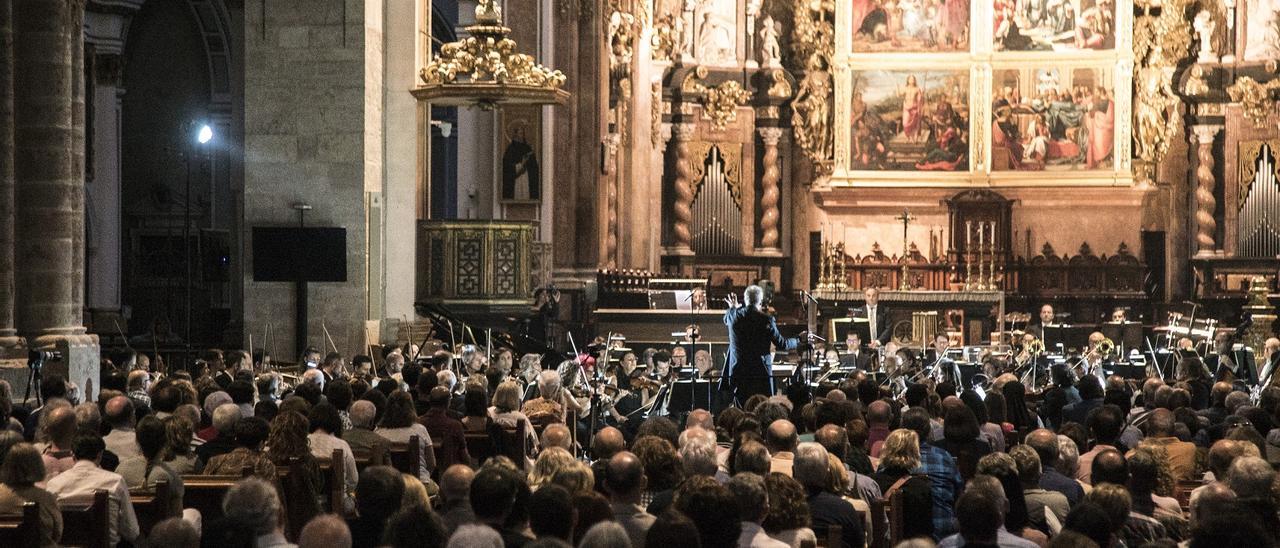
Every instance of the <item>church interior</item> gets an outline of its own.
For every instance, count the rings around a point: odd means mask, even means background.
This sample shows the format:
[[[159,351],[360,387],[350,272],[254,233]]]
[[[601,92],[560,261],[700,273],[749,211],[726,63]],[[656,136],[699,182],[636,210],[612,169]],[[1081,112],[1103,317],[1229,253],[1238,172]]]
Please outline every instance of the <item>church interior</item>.
[[[829,388],[856,369],[883,380],[932,374],[942,355],[955,357],[957,384],[978,386],[1001,374],[1029,372],[1028,389],[1050,381],[1049,364],[1067,363],[1125,378],[1171,377],[1179,353],[1198,352],[1215,375],[1268,384],[1280,265],[1280,0],[0,0],[0,373],[19,404],[55,374],[74,385],[86,402],[144,362],[154,376],[196,372],[234,353],[254,372],[277,371],[292,383],[336,353],[343,369],[369,358],[375,370],[416,362],[472,373],[470,359],[517,362],[527,355],[586,386],[629,353],[653,372],[655,356],[671,358],[674,382],[690,383],[689,407],[731,405],[715,379],[729,377],[737,329],[724,310],[757,287],[781,337],[813,343],[769,351],[776,391]]]

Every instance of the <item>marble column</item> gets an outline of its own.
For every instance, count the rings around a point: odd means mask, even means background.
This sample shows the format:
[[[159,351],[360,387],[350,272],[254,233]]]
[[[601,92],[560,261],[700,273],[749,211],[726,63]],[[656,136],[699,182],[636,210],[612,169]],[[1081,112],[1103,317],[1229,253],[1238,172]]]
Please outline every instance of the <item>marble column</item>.
[[[81,295],[83,256],[76,256],[77,242],[84,242],[78,232],[83,226],[83,172],[76,173],[74,98],[75,71],[73,48],[82,42],[74,36],[82,33],[83,3],[39,0],[15,0],[15,72],[24,83],[14,88],[15,128],[15,202],[23,206],[16,208],[15,231],[15,255],[22,258],[16,273],[18,330],[29,338],[32,347],[46,347],[68,338],[80,337],[85,331],[76,298]]]
[[[1222,126],[1210,125],[1197,125],[1192,127],[1197,145],[1198,164],[1195,172],[1196,178],[1196,187],[1195,191],[1196,203],[1195,217],[1196,221],[1196,256],[1214,256],[1220,252],[1216,240],[1217,223],[1215,213],[1217,203],[1214,192],[1216,185],[1216,177],[1214,171],[1213,143]]]
[[[778,144],[785,131],[781,128],[768,127],[757,130],[764,144],[763,163],[763,172],[761,180],[760,218],[761,238],[759,251],[770,254],[780,255],[779,240],[779,212],[780,194],[779,185],[781,178]]]
[[[672,208],[672,240],[668,253],[678,255],[692,255],[691,242],[692,207],[695,197],[693,190],[692,169],[690,165],[690,155],[689,144],[695,133],[696,126],[690,123],[672,125],[676,156],[675,165],[674,191],[675,201]]]
[[[13,92],[14,88],[13,51],[12,0],[0,0],[0,349],[16,346],[20,342],[16,335],[14,310],[15,302],[14,269],[15,264],[14,247],[14,114]]]

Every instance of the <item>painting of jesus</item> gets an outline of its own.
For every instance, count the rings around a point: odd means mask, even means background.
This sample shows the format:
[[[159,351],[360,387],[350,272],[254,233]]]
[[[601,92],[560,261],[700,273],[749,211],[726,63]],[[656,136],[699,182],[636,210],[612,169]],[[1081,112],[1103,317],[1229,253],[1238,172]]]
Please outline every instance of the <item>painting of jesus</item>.
[[[852,128],[851,167],[856,170],[889,171],[967,171],[969,167],[969,71],[929,70],[864,70],[853,73],[853,97],[850,111]]]

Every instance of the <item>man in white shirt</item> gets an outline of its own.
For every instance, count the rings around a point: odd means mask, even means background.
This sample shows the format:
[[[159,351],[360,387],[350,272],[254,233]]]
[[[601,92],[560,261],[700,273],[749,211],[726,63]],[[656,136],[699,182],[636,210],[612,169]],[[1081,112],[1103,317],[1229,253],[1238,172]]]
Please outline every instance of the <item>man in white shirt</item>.
[[[769,510],[768,497],[764,480],[760,475],[744,471],[732,477],[727,486],[734,496],[742,510],[741,532],[737,543],[739,548],[788,548],[789,545],[768,536],[762,528],[761,523]]]
[[[116,455],[122,461],[132,457],[141,456],[141,451],[136,442],[136,435],[134,431],[134,406],[131,400],[125,396],[117,396],[109,399],[105,406],[105,418],[112,431],[103,437],[106,448]]]
[[[58,497],[59,502],[82,502],[91,499],[97,490],[106,490],[109,497],[108,520],[109,525],[108,544],[113,547],[123,540],[133,543],[138,539],[140,531],[127,486],[121,475],[101,469],[98,465],[106,445],[100,437],[92,435],[83,435],[76,438],[73,451],[75,463],[70,469],[49,480],[45,486],[48,491]]]

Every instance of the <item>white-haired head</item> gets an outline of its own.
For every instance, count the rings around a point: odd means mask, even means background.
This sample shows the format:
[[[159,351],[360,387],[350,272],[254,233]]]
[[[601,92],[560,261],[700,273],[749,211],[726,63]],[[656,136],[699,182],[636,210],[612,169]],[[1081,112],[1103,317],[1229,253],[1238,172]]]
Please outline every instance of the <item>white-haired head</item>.
[[[561,386],[561,377],[557,371],[548,369],[541,372],[538,377],[537,382],[539,393],[543,398],[549,398],[555,396],[558,392]]]
[[[762,306],[764,298],[764,289],[758,285],[749,285],[744,291],[744,303],[746,306],[758,308]]]

